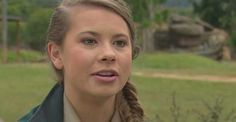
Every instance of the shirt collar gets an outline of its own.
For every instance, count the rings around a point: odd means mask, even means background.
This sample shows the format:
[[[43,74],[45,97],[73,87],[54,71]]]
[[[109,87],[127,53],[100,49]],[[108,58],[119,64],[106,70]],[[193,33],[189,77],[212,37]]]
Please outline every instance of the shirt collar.
[[[70,102],[66,96],[65,93],[63,98],[64,104],[64,122],[81,122],[78,116],[72,106]],[[118,111],[116,110],[110,122],[121,122],[120,116]]]

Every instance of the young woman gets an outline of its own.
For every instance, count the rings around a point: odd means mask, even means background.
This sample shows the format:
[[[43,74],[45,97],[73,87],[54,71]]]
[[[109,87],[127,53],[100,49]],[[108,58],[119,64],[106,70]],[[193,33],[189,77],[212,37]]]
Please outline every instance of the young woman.
[[[143,122],[144,114],[136,95],[136,90],[129,80],[131,73],[132,60],[136,55],[136,49],[134,45],[135,37],[134,24],[131,17],[129,9],[125,2],[122,0],[65,0],[56,8],[52,17],[48,32],[47,45],[47,51],[52,65],[58,77],[58,82],[41,105],[35,108],[28,114],[21,119],[20,122]]]

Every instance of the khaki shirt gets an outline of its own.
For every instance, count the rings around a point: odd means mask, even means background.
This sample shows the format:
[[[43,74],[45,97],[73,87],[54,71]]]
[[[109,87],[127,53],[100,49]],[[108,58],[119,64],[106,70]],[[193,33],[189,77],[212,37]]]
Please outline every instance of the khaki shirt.
[[[65,95],[65,93],[63,98],[64,104],[64,122],[81,122],[79,118],[73,108],[71,104]],[[119,117],[119,113],[120,112],[116,111],[111,121],[112,122],[121,122],[120,115]]]

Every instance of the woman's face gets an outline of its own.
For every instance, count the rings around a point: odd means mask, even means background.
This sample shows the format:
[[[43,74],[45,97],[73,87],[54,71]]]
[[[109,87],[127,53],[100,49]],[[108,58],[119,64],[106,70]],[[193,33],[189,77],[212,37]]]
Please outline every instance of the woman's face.
[[[100,7],[90,6],[80,6],[69,9],[70,23],[69,30],[66,35],[62,48],[59,53],[61,60],[61,66],[57,68],[63,67],[64,73],[64,80],[65,88],[66,92],[78,93],[82,95],[103,96],[110,96],[114,95],[120,91],[128,80],[131,72],[132,55],[131,52],[131,41],[128,27],[126,23],[120,16],[113,12],[109,10]]]

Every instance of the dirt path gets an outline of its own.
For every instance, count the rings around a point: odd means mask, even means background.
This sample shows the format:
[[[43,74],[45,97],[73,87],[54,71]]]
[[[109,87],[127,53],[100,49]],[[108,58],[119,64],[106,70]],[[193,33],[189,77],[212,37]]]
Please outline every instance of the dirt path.
[[[0,117],[0,122],[5,122],[1,119]]]
[[[196,80],[201,81],[218,82],[235,82],[236,84],[236,76],[234,77],[221,76],[205,75],[188,75],[184,74],[170,73],[165,73],[155,72],[151,73],[139,72],[134,72],[133,75],[140,76],[156,77],[157,78],[169,78],[173,79],[186,80]]]

